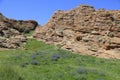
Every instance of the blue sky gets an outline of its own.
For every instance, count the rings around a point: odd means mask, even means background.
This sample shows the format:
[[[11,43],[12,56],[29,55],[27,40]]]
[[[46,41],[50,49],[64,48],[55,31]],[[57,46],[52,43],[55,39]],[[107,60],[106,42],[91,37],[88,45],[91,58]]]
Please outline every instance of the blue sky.
[[[89,5],[94,6],[95,9],[104,8],[108,10],[120,10],[120,0],[0,0],[0,12],[4,14],[6,17],[15,19],[20,20],[18,19],[23,20],[21,19],[25,20],[32,19],[38,21],[41,25],[45,24],[53,13],[57,10],[68,10],[73,8],[81,4],[85,4]]]

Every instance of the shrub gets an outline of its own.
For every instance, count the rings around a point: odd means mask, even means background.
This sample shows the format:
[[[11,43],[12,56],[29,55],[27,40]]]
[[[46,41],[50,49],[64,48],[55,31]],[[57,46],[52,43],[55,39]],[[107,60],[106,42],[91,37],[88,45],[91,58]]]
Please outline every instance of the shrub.
[[[44,57],[45,53],[38,51],[34,54],[37,56],[38,55],[42,57]]]
[[[25,67],[30,63],[26,62],[25,63],[21,63],[20,65],[21,67]]]
[[[30,64],[35,65],[39,65],[39,62],[35,60],[31,60],[30,63]]]
[[[42,53],[38,51],[34,53],[37,55],[40,55]]]
[[[53,54],[50,58],[50,60],[55,61],[57,61],[60,57],[60,55],[58,54]]]

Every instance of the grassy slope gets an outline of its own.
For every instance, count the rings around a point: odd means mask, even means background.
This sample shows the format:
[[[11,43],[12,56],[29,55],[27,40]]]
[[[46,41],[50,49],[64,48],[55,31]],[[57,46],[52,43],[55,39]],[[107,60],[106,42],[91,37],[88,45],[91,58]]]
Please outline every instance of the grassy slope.
[[[77,54],[73,54],[67,51],[59,50],[58,50],[54,47],[51,45],[44,44],[43,42],[37,41],[33,39],[29,39],[26,45],[24,46],[28,49],[26,50],[20,50],[22,49],[12,50],[0,51],[0,80],[120,80],[120,60],[110,60],[97,58],[89,56],[82,56]],[[53,56],[57,57],[57,59],[53,59],[55,58]],[[52,55],[52,59],[51,61],[51,57]]]

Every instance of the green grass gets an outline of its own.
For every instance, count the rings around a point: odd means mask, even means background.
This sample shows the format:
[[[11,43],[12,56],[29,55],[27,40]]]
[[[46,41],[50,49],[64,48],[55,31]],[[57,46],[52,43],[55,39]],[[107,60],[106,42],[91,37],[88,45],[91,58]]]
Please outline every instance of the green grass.
[[[32,35],[35,31],[34,30],[27,33],[24,33],[25,36],[32,36]]]
[[[53,45],[48,45],[42,42],[38,41],[34,39],[29,39],[27,43],[23,45],[26,49],[7,50],[0,51],[0,80],[120,80],[120,60],[110,59],[95,58],[95,57],[79,55],[78,54],[74,54],[68,51],[60,50],[56,49]]]

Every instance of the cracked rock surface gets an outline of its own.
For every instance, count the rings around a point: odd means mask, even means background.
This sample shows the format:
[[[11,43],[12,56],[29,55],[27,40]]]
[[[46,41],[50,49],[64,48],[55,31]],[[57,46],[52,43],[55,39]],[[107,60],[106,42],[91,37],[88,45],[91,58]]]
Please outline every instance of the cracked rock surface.
[[[61,10],[56,11],[49,20],[43,27],[38,27],[33,35],[33,37],[37,39],[45,42],[50,44],[61,45],[61,48],[66,49],[70,51],[79,53],[80,54],[87,55],[85,54],[90,55],[105,58],[115,58],[120,59],[120,10],[108,10],[102,9],[96,10],[91,6],[85,5],[81,5],[77,7],[70,10],[63,11]]]

